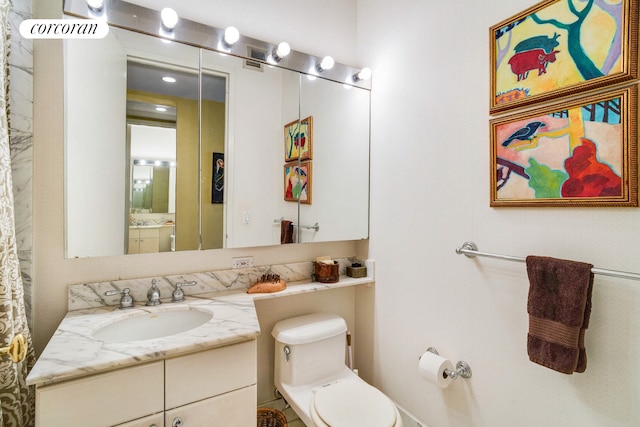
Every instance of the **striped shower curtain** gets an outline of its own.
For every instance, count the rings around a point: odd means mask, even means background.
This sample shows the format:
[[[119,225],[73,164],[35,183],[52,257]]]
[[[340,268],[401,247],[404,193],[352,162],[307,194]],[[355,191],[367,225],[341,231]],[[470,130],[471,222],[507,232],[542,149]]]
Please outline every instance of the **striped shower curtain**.
[[[8,124],[9,92],[8,60],[10,41],[10,30],[8,22],[8,15],[11,8],[11,0],[0,0],[0,182],[0,426],[5,427],[26,427],[34,425],[34,387],[26,387],[26,376],[35,361],[35,357],[26,318],[23,287],[19,264],[15,234],[15,223]]]

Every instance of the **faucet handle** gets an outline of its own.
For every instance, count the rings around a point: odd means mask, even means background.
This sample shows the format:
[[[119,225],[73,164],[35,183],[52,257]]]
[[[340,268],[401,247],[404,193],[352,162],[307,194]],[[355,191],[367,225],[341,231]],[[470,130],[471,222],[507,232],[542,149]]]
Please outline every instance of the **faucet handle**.
[[[117,290],[106,291],[104,294],[105,296],[122,295],[119,306],[120,309],[124,309],[133,307],[134,303],[133,297],[130,294],[130,288],[126,288],[121,291]]]
[[[184,292],[182,289],[183,286],[192,286],[197,284],[197,282],[195,281],[187,281],[183,282],[177,282],[175,285],[175,289],[172,294],[172,301],[175,302],[179,302],[184,301]]]

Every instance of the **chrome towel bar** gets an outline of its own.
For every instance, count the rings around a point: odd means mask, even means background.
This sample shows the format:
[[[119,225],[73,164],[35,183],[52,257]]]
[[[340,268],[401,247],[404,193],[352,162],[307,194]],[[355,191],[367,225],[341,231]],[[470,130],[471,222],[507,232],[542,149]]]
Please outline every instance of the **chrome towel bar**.
[[[526,258],[506,255],[495,254],[478,251],[477,245],[471,241],[466,242],[460,247],[455,249],[457,254],[463,254],[470,259],[478,256],[498,259],[519,262],[526,262]],[[633,280],[640,280],[640,274],[636,273],[604,269],[594,267],[591,271],[595,274],[628,279]]]
[[[320,227],[318,222],[317,222],[313,225],[301,225],[291,224],[295,227],[298,227],[304,229],[312,229],[318,232]],[[274,224],[279,224],[285,219],[282,217],[278,219],[274,219]]]

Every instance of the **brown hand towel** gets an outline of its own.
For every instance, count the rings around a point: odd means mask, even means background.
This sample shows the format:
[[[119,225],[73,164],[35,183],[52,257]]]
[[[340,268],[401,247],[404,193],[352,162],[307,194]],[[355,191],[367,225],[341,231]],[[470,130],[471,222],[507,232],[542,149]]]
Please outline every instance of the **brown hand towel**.
[[[281,224],[281,236],[280,240],[281,244],[284,244],[293,243],[293,225],[291,221],[282,219]]]
[[[592,264],[544,257],[530,256],[526,258],[527,271],[530,283],[527,308],[529,316],[529,330],[527,340],[527,351],[531,361],[563,373],[583,372],[586,368],[586,354],[584,346],[584,332],[588,326],[591,309],[591,296],[593,281]]]

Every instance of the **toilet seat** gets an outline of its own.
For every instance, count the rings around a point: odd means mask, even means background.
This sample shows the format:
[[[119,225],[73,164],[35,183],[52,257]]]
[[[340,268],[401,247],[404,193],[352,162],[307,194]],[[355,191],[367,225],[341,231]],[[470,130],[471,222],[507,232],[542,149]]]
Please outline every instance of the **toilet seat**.
[[[393,427],[397,425],[398,413],[394,404],[381,392],[375,388],[361,381],[344,380],[319,388],[315,393],[310,406],[312,419],[318,426],[339,427]]]

